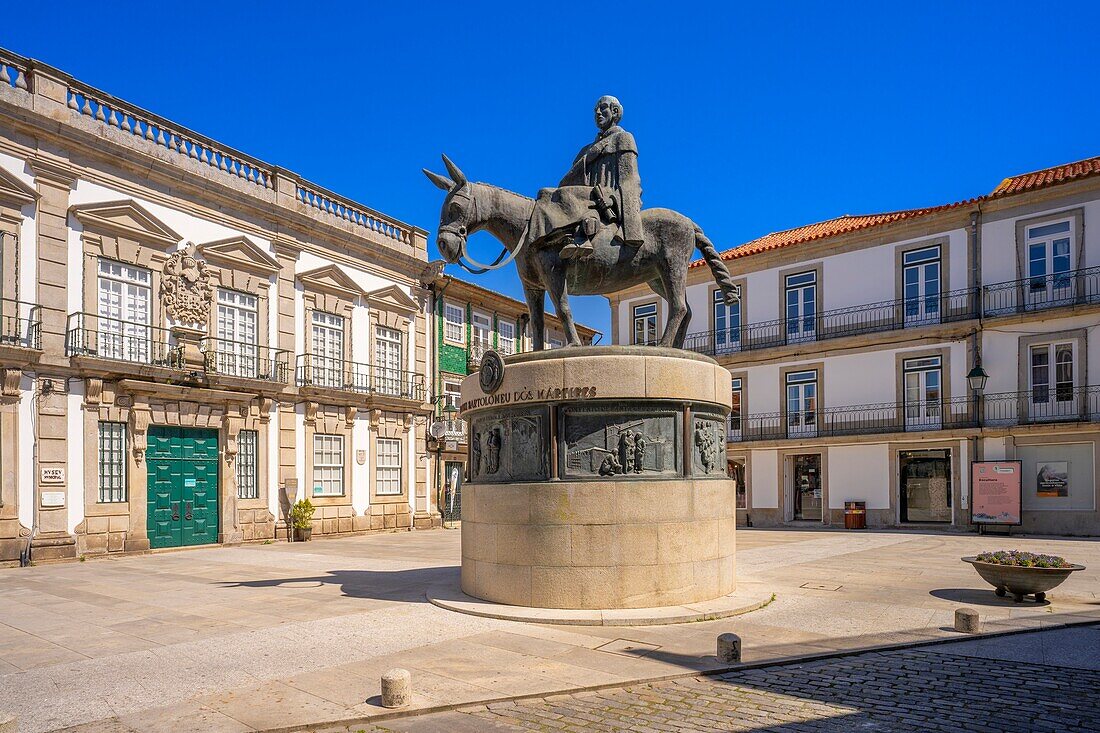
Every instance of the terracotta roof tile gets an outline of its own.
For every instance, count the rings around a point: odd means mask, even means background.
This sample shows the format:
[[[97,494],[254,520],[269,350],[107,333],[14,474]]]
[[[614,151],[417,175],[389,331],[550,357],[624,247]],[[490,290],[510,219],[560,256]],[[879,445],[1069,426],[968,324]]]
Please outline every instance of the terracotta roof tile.
[[[1073,162],[1029,173],[1014,176],[1004,179],[990,194],[989,199],[1029,191],[1100,174],[1100,156],[1089,159]]]
[[[1100,175],[1100,157],[1094,157],[1004,179],[990,194],[963,201],[937,206],[867,215],[848,215],[763,236],[721,253],[722,260],[731,260],[777,249],[880,226],[904,220],[918,218],[926,215],[976,204],[982,201],[1043,188],[1095,175]],[[702,267],[706,262],[699,258],[691,263],[691,267]]]

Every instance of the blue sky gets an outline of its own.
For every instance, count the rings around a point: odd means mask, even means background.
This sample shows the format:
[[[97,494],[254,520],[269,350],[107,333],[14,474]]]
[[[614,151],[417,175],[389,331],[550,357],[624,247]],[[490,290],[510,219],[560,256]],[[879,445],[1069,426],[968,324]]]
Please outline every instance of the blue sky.
[[[178,6],[127,2],[54,2],[48,16],[4,24],[0,45],[52,64],[99,88],[434,233],[442,194],[419,173],[422,167],[442,168],[437,154],[447,152],[469,176],[532,195],[561,178],[577,149],[593,137],[592,104],[603,93],[617,94],[625,106],[624,126],[638,139],[645,205],[676,208],[695,220],[721,248],[731,247],[763,234],[840,215],[910,208],[968,198],[989,191],[1005,176],[1100,154],[1099,56],[1095,41],[1099,3],[713,3],[513,2],[387,3],[188,2]],[[609,313],[603,297],[576,298],[574,309],[581,321],[608,333]],[[478,280],[509,295],[522,296],[513,269]],[[482,234],[471,242],[482,261],[496,254],[496,242]]]

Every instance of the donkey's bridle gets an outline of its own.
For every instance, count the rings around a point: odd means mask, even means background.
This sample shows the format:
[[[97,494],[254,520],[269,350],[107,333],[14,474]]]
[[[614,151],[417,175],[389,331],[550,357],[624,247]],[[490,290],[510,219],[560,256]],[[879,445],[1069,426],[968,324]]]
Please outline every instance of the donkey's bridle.
[[[480,274],[506,266],[513,260],[522,248],[523,244],[522,239],[510,253],[507,247],[502,245],[502,251],[491,264],[484,264],[471,257],[467,250],[467,231],[466,220],[458,224],[444,224],[439,227],[439,233],[447,233],[459,239],[460,244],[458,264],[471,274]],[[476,197],[455,190],[451,195],[458,198],[464,198],[472,203],[472,212],[474,221],[478,221],[478,210]],[[463,258],[467,259],[469,263],[463,262]],[[463,218],[469,220],[468,216]]]

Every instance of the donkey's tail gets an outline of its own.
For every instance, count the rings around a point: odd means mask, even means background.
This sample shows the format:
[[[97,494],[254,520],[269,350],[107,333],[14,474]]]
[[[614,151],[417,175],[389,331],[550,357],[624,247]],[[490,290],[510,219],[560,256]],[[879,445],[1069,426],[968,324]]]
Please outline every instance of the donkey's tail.
[[[734,284],[733,277],[711,241],[705,235],[697,225],[694,230],[695,238],[695,245],[702,255],[712,273],[715,280],[724,295],[725,302],[730,305],[740,299],[740,287]]]

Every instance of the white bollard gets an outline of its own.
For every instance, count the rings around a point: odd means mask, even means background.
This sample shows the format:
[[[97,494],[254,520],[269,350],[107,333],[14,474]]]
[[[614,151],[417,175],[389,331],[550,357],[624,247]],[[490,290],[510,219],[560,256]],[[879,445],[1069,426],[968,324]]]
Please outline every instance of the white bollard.
[[[954,629],[959,632],[971,634],[977,634],[980,630],[980,621],[978,612],[970,608],[960,608],[955,610],[954,621]]]
[[[411,701],[411,676],[408,670],[398,668],[394,668],[383,674],[381,678],[381,690],[382,706],[388,708],[399,708],[406,707]]]
[[[723,633],[717,637],[717,656],[719,660],[724,663],[740,663],[742,654],[742,647],[741,638],[737,635],[733,633]]]

